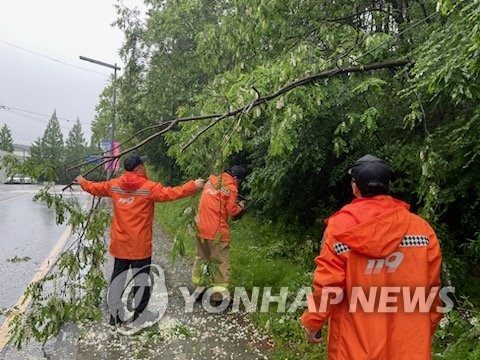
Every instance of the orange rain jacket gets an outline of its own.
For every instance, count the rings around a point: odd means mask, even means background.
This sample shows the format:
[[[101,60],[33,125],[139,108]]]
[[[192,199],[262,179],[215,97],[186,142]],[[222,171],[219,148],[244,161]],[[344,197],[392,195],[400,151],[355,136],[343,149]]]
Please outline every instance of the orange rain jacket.
[[[385,195],[368,198],[360,198],[347,205],[328,219],[321,252],[315,260],[317,266],[314,274],[313,295],[309,300],[309,309],[305,311],[301,319],[304,326],[313,331],[320,330],[328,318],[328,358],[336,360],[381,360],[431,359],[431,338],[442,315],[437,307],[442,305],[437,291],[431,298],[434,304],[430,307],[412,306],[411,300],[404,300],[405,293],[411,299],[418,287],[421,300],[425,290],[425,299],[429,298],[431,288],[440,286],[441,253],[438,240],[433,230],[426,221],[408,211],[410,205]],[[329,302],[321,298],[322,290],[325,297],[332,286],[343,290],[343,300]],[[362,306],[360,293],[366,294],[363,300],[366,305]],[[330,299],[337,297],[332,293]]]
[[[217,239],[223,241],[230,241],[228,219],[238,215],[243,209],[237,204],[238,190],[233,177],[229,174],[225,172],[217,176],[211,175],[204,187],[200,200],[198,210],[197,221],[198,237],[209,240],[213,240]]]
[[[117,258],[131,260],[138,260],[147,258],[152,256],[152,229],[154,210],[154,202],[162,202],[175,200],[196,193],[197,189],[194,181],[192,180],[179,187],[166,187],[159,183],[148,180],[146,176],[135,172],[127,171],[118,178],[102,182],[94,182],[85,180],[80,183],[82,189],[96,196],[107,196],[112,198],[113,216],[110,236],[111,240],[109,250],[111,255]]]

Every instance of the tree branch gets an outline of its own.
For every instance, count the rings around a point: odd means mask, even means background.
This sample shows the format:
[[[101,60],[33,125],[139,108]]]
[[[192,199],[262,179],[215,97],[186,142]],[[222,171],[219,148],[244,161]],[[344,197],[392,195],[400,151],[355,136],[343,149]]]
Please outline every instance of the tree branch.
[[[285,85],[275,92],[268,95],[262,96],[256,91],[257,95],[256,99],[238,108],[222,114],[212,114],[208,115],[184,117],[166,121],[156,125],[151,126],[141,130],[131,137],[127,142],[137,135],[148,129],[165,126],[165,128],[149,136],[137,144],[123,151],[119,154],[114,156],[104,156],[105,160],[101,163],[96,165],[84,174],[84,176],[89,174],[99,167],[139,148],[154,139],[169,131],[180,122],[185,122],[210,119],[214,119],[209,125],[200,132],[182,148],[182,151],[192,144],[196,140],[209,129],[222,120],[226,118],[232,117],[240,113],[244,113],[248,112],[254,107],[267,103],[271,100],[284,94],[298,87],[308,85],[316,82],[322,79],[328,78],[336,75],[370,71],[388,68],[393,68],[402,67],[410,63],[405,60],[396,60],[379,63],[374,63],[366,65],[352,66],[344,68],[338,68],[327,70],[317,74],[301,78]],[[70,187],[74,183],[71,183],[62,189],[62,191]],[[72,168],[88,164],[87,162]]]

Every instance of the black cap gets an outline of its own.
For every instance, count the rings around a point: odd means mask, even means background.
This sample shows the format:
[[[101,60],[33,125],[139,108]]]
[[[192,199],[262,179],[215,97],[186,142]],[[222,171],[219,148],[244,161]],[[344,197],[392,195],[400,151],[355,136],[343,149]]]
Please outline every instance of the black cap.
[[[389,183],[392,176],[392,171],[385,161],[374,156],[367,154],[356,161],[348,172],[357,185],[362,195],[366,197],[388,193]]]
[[[124,160],[124,166],[125,170],[129,171],[133,171],[137,166],[144,163],[148,158],[147,156],[131,155]]]
[[[237,165],[235,165],[233,166],[227,170],[227,174],[228,173],[233,176],[242,181],[245,179],[247,173],[245,168],[241,166]]]

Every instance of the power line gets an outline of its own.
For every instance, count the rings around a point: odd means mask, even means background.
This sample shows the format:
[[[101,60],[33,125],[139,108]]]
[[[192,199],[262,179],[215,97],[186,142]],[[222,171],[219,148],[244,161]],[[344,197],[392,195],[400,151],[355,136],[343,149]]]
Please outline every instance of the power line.
[[[16,116],[19,116],[29,120],[32,120],[45,124],[48,122],[46,119],[41,119],[35,116],[30,115],[31,113],[36,114],[42,116],[47,116],[42,114],[31,112],[21,113],[14,109],[9,109],[6,107],[2,105],[0,105],[0,109],[9,110]],[[86,137],[87,135],[92,133],[91,132],[90,128],[86,129],[82,129],[82,131]],[[71,131],[71,128],[59,124],[59,126],[62,130],[67,131]],[[33,141],[23,138],[23,140],[27,140],[33,142]]]
[[[5,104],[0,104],[0,109],[6,110],[9,111],[14,110],[34,115],[50,118],[53,115],[48,115],[32,111],[19,108],[10,106]],[[67,118],[59,117],[57,115],[57,119],[69,122],[75,122],[78,120],[72,120]],[[92,124],[80,121],[79,121],[81,125],[82,124],[90,126]]]
[[[54,58],[49,56],[45,55],[39,53],[25,48],[17,45],[15,45],[0,39],[0,43],[2,43],[9,46],[29,53],[46,59],[63,65],[75,68],[81,70],[104,76],[104,77],[108,77],[108,75],[104,73],[102,73],[92,70],[68,63]]]
[[[13,112],[14,115],[22,117],[26,119],[28,119],[43,123],[44,124],[49,121],[43,120],[45,119],[40,119],[30,115],[21,113]],[[64,130],[69,130],[71,129],[67,127],[59,124],[59,127]]]
[[[15,110],[11,112],[13,115],[23,117],[23,118],[33,120],[39,122],[43,124],[47,124],[48,122],[48,120],[39,118],[31,115],[17,112]],[[71,128],[64,125],[59,124],[60,128],[70,131],[72,129]],[[91,133],[91,132],[90,128],[86,129],[83,129],[81,130],[89,133]]]
[[[13,115],[21,117],[29,120],[33,120],[39,122],[46,125],[47,121],[45,119],[41,119],[31,115],[22,113],[18,113],[14,111]],[[82,129],[84,136],[88,136],[92,134],[90,129]],[[66,131],[70,131],[72,129],[65,126],[59,124],[59,126],[62,130]],[[35,140],[23,138],[20,138],[21,139],[32,142],[32,144]],[[15,138],[19,138],[20,137],[15,136]]]
[[[21,144],[19,145],[24,145],[29,146],[34,143],[37,140],[29,139],[22,137],[15,136],[15,140],[18,144],[18,140],[22,140],[27,142],[28,144]],[[29,143],[30,145],[28,145]]]

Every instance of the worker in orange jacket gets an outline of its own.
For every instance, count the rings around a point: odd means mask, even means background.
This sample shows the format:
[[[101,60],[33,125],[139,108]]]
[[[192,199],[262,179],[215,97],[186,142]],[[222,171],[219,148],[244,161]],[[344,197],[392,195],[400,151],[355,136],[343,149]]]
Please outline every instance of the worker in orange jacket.
[[[212,302],[218,302],[228,297],[228,290],[230,275],[229,243],[230,239],[228,220],[239,216],[245,208],[245,200],[238,201],[238,188],[246,176],[246,171],[242,166],[236,165],[219,175],[211,175],[205,185],[203,189],[198,208],[198,213],[196,218],[197,226],[196,255],[192,273],[192,282],[195,288],[202,284],[202,276],[209,265],[212,272],[213,282],[211,290],[212,294],[211,298]]]
[[[388,195],[391,170],[384,161],[371,155],[365,155],[353,164],[349,171],[354,200],[326,220],[327,225],[320,254],[315,260],[316,266],[313,282],[313,291],[308,302],[309,307],[301,317],[307,340],[311,343],[320,343],[322,338],[321,328],[328,319],[328,359],[333,360],[380,360],[431,359],[431,348],[432,336],[441,317],[441,301],[439,296],[441,257],[440,245],[434,231],[425,220],[409,212],[409,205]],[[422,299],[432,299],[433,303],[426,302],[422,305]]]
[[[120,177],[101,182],[88,181],[82,176],[77,176],[75,180],[83,189],[94,196],[112,197],[113,216],[110,234],[111,242],[108,250],[114,258],[114,264],[111,279],[111,285],[115,279],[115,289],[109,288],[110,325],[119,326],[125,321],[124,314],[124,305],[121,301],[121,294],[124,289],[127,271],[131,268],[135,277],[134,293],[143,287],[143,294],[139,300],[135,297],[134,323],[140,327],[144,324],[152,322],[158,316],[158,312],[152,312],[146,309],[150,296],[150,288],[143,283],[137,283],[137,279],[143,279],[138,274],[144,273],[149,275],[152,252],[152,229],[154,213],[154,203],[176,200],[196,193],[205,184],[203,179],[192,180],[178,187],[165,187],[161,183],[149,181],[144,163],[146,157],[131,155],[125,159],[124,164],[125,172]],[[130,328],[124,329],[125,334],[133,333],[132,324],[129,324]],[[142,314],[142,318],[135,322]]]

